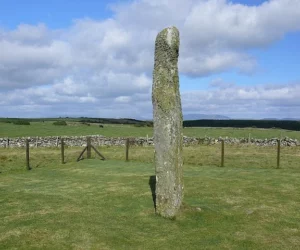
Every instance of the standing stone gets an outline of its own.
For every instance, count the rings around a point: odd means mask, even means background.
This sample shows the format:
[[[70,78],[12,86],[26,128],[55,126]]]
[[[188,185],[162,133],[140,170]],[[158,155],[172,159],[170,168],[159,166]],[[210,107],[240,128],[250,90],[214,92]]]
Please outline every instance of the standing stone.
[[[183,197],[183,180],[182,167],[183,163],[182,152],[183,137],[182,132],[182,116],[181,101],[179,89],[178,65],[179,47],[180,40],[179,37],[179,32],[176,27],[170,27],[161,31],[157,36],[155,44],[155,62],[153,76],[152,101],[153,105],[154,134],[155,156],[156,184],[156,213],[167,218],[174,218],[178,212],[181,206]]]

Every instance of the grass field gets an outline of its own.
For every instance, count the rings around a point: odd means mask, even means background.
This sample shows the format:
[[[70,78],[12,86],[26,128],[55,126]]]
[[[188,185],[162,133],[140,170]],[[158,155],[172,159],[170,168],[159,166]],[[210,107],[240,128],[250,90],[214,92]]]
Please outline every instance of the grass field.
[[[16,125],[9,123],[0,122],[0,137],[12,137],[35,136],[62,136],[60,135],[68,136],[91,135],[98,135],[98,134],[110,137],[141,137],[152,136],[153,132],[153,128],[149,127],[135,127],[131,125],[116,125],[104,124],[104,128],[100,128],[98,124],[90,124],[90,126],[85,125],[78,122],[69,122],[67,126],[57,126],[53,125],[53,121],[46,121],[44,122],[31,122],[31,125]],[[250,134],[252,138],[262,139],[267,138],[278,138],[287,136],[287,137],[300,140],[300,131],[294,131],[278,129],[268,129],[246,128],[241,129],[235,128],[184,128],[183,132],[185,136],[196,137],[203,137],[207,136],[217,138],[221,136],[222,137],[248,138],[249,134]]]
[[[185,190],[184,205],[176,220],[167,220],[155,215],[149,181],[150,176],[154,175],[153,157],[154,147],[130,147],[129,155],[130,161],[125,163],[125,148],[104,146],[97,149],[108,159],[101,162],[93,152],[92,159],[75,162],[83,148],[65,147],[65,164],[60,164],[60,148],[30,148],[30,159],[31,171],[25,171],[25,148],[0,148],[0,249],[299,249],[300,241],[300,195],[300,147],[281,147],[281,167],[276,170],[276,146],[263,147],[244,145],[229,145],[225,144],[225,168],[220,167],[221,145],[201,145],[184,147],[184,174]],[[101,134],[108,136],[152,136],[152,128],[140,128],[122,125],[104,125],[104,129],[95,124],[90,126],[74,123],[66,127],[58,127],[49,122],[35,122],[27,126],[0,123],[0,137]],[[211,136],[247,137],[249,133],[256,138],[267,138],[283,136],[300,139],[299,132],[281,130],[185,128],[185,135],[198,137]]]
[[[0,249],[7,249],[298,249],[300,242],[299,212],[300,198],[300,168],[276,169],[269,168],[261,169],[253,167],[229,167],[223,168],[208,166],[185,165],[184,171],[185,191],[184,206],[180,215],[174,221],[155,216],[149,183],[149,179],[154,173],[153,164],[142,162],[127,162],[115,160],[102,161],[95,159],[72,162],[62,165],[57,162],[49,161],[54,153],[45,156],[45,152],[38,152],[49,162],[30,171],[20,170],[0,174]]]
[[[263,147],[259,146],[237,145],[229,145],[225,144],[225,167],[238,168],[275,169],[277,161],[277,147],[273,146]],[[221,144],[213,145],[196,145],[183,148],[184,164],[199,166],[206,166],[219,167],[221,160]],[[20,171],[25,169],[25,148],[0,148],[0,172]],[[30,163],[33,168],[40,168],[59,165],[61,161],[60,148],[30,148]],[[281,147],[280,167],[284,169],[300,169],[300,147]],[[129,157],[130,161],[148,163],[153,163],[154,157],[154,150],[153,146],[140,147],[138,146],[131,146],[129,150]],[[102,146],[96,148],[109,160],[125,160],[125,147],[119,146]],[[65,162],[70,163],[75,163],[83,148],[77,147],[65,147]],[[93,150],[92,152],[92,158],[99,158]]]

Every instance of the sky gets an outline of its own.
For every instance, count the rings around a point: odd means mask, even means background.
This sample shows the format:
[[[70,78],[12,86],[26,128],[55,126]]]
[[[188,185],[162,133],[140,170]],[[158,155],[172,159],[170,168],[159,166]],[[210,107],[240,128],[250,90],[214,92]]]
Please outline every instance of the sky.
[[[18,117],[22,118],[49,117],[96,117],[152,119],[152,75],[154,64],[154,45],[157,34],[163,29],[170,26],[176,26],[180,31],[179,71],[181,100],[184,115],[190,114],[223,115],[235,119],[290,118],[300,118],[300,0],[233,0],[128,0],[124,1],[94,0],[53,0],[49,1],[31,0],[0,0],[0,117]]]

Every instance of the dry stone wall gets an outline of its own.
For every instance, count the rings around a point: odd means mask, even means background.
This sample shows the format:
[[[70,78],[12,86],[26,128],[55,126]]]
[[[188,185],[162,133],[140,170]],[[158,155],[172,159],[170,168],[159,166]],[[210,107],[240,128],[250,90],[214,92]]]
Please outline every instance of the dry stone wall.
[[[207,137],[201,138],[187,137],[183,136],[183,146],[190,146],[200,144],[206,144],[211,145],[220,143],[224,139],[226,144],[248,144],[260,146],[272,146],[277,145],[277,138],[265,139],[260,139],[250,138],[250,143],[248,138],[217,138]],[[60,145],[60,137],[54,136],[49,137],[33,137],[11,138],[0,138],[0,147],[25,147],[25,140],[29,139],[30,147],[56,147]],[[91,140],[93,145],[98,146],[125,146],[126,140],[127,138],[123,137],[119,137],[113,138],[109,137],[105,137],[101,135],[91,135]],[[65,145],[72,147],[77,146],[81,147],[86,145],[86,136],[63,136]],[[141,146],[153,146],[153,138],[140,137],[138,138],[130,138],[130,145]],[[281,146],[300,146],[300,141],[286,137],[281,140]]]

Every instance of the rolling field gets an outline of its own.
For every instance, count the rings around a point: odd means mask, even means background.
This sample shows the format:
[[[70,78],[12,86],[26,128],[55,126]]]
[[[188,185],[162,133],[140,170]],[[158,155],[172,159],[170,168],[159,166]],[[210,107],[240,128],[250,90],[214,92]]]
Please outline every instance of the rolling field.
[[[78,122],[68,122],[68,126],[57,126],[53,125],[53,121],[46,121],[44,122],[31,122],[31,125],[16,125],[9,123],[0,122],[0,137],[12,137],[35,136],[62,136],[60,135],[68,136],[91,135],[101,135],[109,137],[144,137],[153,135],[153,128],[149,127],[136,127],[132,125],[122,125],[104,124],[104,128],[100,128],[98,124],[91,123],[90,126],[85,125]],[[205,136],[217,138],[222,137],[248,138],[249,134],[254,138],[258,139],[287,137],[300,140],[300,131],[294,131],[278,129],[270,129],[242,128],[240,129],[236,128],[184,128],[183,132],[184,136],[195,137],[205,137]]]

